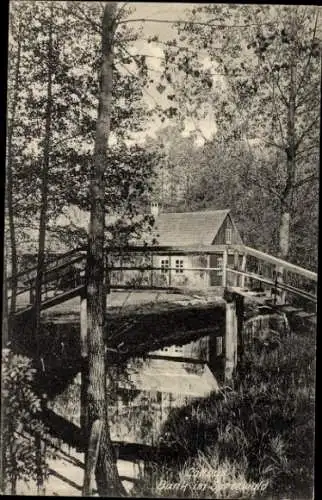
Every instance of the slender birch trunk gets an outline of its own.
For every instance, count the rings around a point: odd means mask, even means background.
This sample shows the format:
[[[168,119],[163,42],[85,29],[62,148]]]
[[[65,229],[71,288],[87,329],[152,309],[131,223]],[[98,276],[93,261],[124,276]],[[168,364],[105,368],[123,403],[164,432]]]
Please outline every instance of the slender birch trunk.
[[[45,247],[48,204],[48,177],[50,165],[51,136],[52,132],[52,110],[53,104],[52,91],[53,75],[54,71],[53,62],[53,24],[54,20],[53,9],[53,1],[50,4],[50,16],[48,26],[47,55],[47,89],[46,108],[45,129],[44,144],[43,163],[41,175],[41,199],[40,210],[39,233],[36,282],[35,285],[35,335],[37,355],[37,361],[42,371],[43,365],[41,361],[41,301],[42,283],[44,274],[45,260]],[[41,497],[44,493],[44,482],[41,456],[43,452],[42,447],[41,438],[37,435],[35,440],[36,452],[37,474],[37,492]]]
[[[108,417],[107,390],[107,372],[105,362],[104,328],[105,324],[106,294],[104,279],[104,219],[105,181],[104,177],[107,161],[107,151],[110,128],[113,77],[113,47],[115,27],[116,2],[108,2],[105,6],[102,25],[102,65],[95,147],[90,189],[91,211],[89,233],[88,260],[87,303],[88,337],[88,418],[89,425],[88,443],[95,442],[95,430],[99,421],[101,430],[99,440],[97,461],[95,465],[95,474],[99,496],[125,496],[126,494],[118,474],[115,455],[110,436]],[[88,488],[93,462],[90,458],[92,454],[88,449],[85,460],[84,495],[91,494]]]
[[[10,313],[13,314],[16,309],[17,279],[17,254],[15,228],[13,197],[13,155],[12,146],[16,115],[17,106],[19,97],[19,85],[22,42],[23,31],[22,24],[20,21],[18,29],[16,62],[15,66],[13,82],[13,88],[11,112],[11,117],[9,125],[8,123],[7,144],[7,167],[6,171],[7,183],[7,200],[8,216],[9,232],[11,261],[11,272],[12,276],[11,285],[11,296]]]

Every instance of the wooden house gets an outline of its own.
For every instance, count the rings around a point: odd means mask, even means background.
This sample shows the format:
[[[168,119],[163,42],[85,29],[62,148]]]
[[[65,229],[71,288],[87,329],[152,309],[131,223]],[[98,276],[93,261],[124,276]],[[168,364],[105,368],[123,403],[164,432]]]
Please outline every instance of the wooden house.
[[[153,266],[160,268],[160,272],[171,286],[184,286],[201,289],[213,286],[222,286],[222,274],[223,256],[226,245],[242,244],[242,238],[232,218],[230,210],[213,210],[176,213],[157,213],[155,204],[151,209],[155,219],[155,227],[153,236],[159,246],[195,248],[213,247],[214,253],[210,255],[199,254],[191,255],[155,255],[153,259]],[[228,251],[228,264],[233,264],[236,257],[234,253]],[[214,271],[194,271],[195,268],[220,268]]]
[[[163,252],[148,256],[138,253],[127,255],[112,256],[109,263],[119,268],[111,273],[111,282],[113,286],[128,284],[137,282],[146,285],[153,285],[181,287],[200,289],[223,285],[223,274],[221,268],[223,264],[224,252],[228,250],[227,265],[233,264],[236,257],[233,251],[229,251],[229,245],[243,244],[241,236],[228,209],[173,213],[159,213],[157,203],[151,205],[151,212],[154,216],[155,220],[153,231],[142,235],[139,239],[134,239],[129,243],[141,246],[145,243],[162,247],[189,249],[197,250],[190,254],[177,252],[170,255]],[[51,258],[73,249],[59,236],[64,230],[66,234],[72,229],[86,234],[89,222],[89,213],[81,210],[76,207],[69,207],[65,214],[61,215],[55,222],[59,230],[58,236],[54,231],[47,234],[46,242],[47,250]],[[35,256],[37,249],[38,231],[30,231],[30,242],[25,247],[20,258],[21,262],[35,263]],[[123,266],[131,267],[140,266],[155,267],[156,271],[142,272],[129,269],[125,271],[119,270]],[[106,221],[107,227],[117,220],[116,216],[107,216]],[[205,247],[213,249],[213,253],[203,253]],[[205,270],[208,268],[215,269],[210,271]]]

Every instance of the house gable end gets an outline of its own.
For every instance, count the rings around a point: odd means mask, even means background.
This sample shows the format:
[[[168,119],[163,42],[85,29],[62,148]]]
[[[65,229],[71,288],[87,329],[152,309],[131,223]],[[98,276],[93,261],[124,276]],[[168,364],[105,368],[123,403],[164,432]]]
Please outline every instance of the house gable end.
[[[242,244],[242,240],[238,230],[229,212],[224,219],[211,244],[214,245],[221,245],[226,244],[226,230],[229,229],[231,230],[231,239],[230,243],[233,244]]]

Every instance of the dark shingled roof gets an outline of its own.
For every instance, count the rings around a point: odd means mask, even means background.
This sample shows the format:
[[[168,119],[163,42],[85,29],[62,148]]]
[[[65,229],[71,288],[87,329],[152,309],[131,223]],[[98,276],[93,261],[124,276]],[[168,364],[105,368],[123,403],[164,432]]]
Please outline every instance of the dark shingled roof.
[[[229,213],[228,209],[224,210],[208,211],[173,213],[161,213],[156,217],[155,228],[155,237],[159,245],[172,246],[212,245],[215,238],[226,217]]]

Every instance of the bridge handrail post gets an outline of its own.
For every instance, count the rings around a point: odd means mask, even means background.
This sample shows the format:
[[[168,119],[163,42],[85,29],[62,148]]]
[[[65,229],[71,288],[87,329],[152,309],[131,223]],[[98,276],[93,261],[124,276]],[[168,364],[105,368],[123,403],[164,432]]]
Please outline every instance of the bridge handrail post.
[[[225,248],[223,252],[222,275],[222,285],[225,289],[227,285],[227,272],[228,254],[228,248],[226,245]]]
[[[278,300],[279,304],[284,305],[286,300],[286,294],[285,290],[280,290],[282,291],[278,292],[278,285],[283,283],[284,282],[283,277],[284,268],[280,265],[276,265],[275,270],[275,292],[276,290],[275,297],[275,301],[277,297],[277,295],[280,295],[280,299]]]
[[[234,253],[234,268],[237,272],[239,269],[239,254],[238,250],[235,250]],[[236,273],[234,276],[234,286],[236,286],[237,288],[239,281],[239,275]]]
[[[242,256],[241,271],[244,272],[246,271],[247,259],[247,254],[245,253],[244,252]],[[241,279],[240,283],[242,289],[243,288],[245,287],[245,275],[241,275]]]

